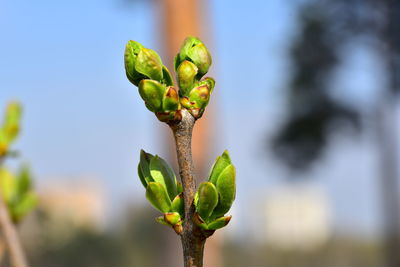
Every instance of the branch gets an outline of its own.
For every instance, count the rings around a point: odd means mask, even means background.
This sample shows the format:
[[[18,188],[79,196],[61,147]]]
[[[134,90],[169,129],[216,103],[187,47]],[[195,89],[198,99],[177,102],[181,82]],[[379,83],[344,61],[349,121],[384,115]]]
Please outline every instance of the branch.
[[[20,243],[16,229],[10,218],[9,213],[3,198],[3,197],[0,191],[0,228],[3,232],[4,238],[5,238],[5,242],[8,248],[10,255],[11,262],[13,267],[28,267],[22,247]],[[0,158],[0,166],[2,162],[3,162],[4,158]]]
[[[180,175],[183,188],[185,217],[183,229],[181,236],[184,258],[184,267],[203,267],[203,261],[204,245],[207,237],[204,233],[192,220],[195,212],[193,201],[196,190],[196,181],[194,175],[194,168],[192,158],[191,144],[192,136],[192,132],[195,122],[194,118],[186,109],[182,109],[182,119],[179,123],[170,125],[173,132],[176,144],[176,148]]]

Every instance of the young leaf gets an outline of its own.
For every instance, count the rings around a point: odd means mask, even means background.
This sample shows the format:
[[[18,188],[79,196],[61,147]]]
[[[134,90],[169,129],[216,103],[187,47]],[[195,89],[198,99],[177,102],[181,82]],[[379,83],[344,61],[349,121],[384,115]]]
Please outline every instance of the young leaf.
[[[198,199],[196,207],[196,211],[205,222],[209,217],[218,203],[218,193],[216,188],[212,183],[208,182],[204,182],[199,185],[198,192]]]
[[[152,182],[154,182],[154,179],[151,177],[149,165],[150,164],[150,160],[154,157],[152,154],[146,152],[142,149],[140,152],[140,161],[138,165],[138,174],[141,181],[145,188],[147,187],[147,183]]]
[[[228,212],[235,198],[236,190],[235,178],[236,174],[234,165],[228,165],[218,178],[216,187],[219,194],[219,201],[217,206],[214,210],[212,217],[215,218],[223,215]]]
[[[150,173],[155,182],[157,182],[163,185],[166,189],[171,200],[174,199],[177,194],[176,182],[176,178],[174,173],[170,166],[163,159],[156,155],[150,161]]]
[[[224,170],[227,167],[231,164],[231,160],[230,158],[227,150],[225,150],[222,155],[217,157],[216,161],[213,166],[209,178],[209,182],[211,182],[215,185],[217,185],[217,182],[218,178],[220,175]]]
[[[211,222],[207,225],[207,228],[210,230],[216,230],[226,226],[230,221],[232,216],[228,216],[224,217],[221,217]]]
[[[164,213],[169,212],[171,207],[171,202],[170,198],[169,198],[165,188],[161,183],[155,182],[151,182],[147,184],[146,193],[146,197],[153,206],[160,211]]]

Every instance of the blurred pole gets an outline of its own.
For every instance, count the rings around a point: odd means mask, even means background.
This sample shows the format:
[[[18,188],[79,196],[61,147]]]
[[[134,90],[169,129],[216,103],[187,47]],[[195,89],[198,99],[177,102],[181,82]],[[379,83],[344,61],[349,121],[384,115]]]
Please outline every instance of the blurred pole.
[[[179,49],[184,39],[188,36],[196,36],[204,40],[205,38],[201,18],[203,17],[201,14],[207,2],[198,0],[161,0],[163,17],[162,24],[165,51],[164,55],[167,63],[167,67],[174,73],[173,60]],[[203,117],[197,121],[193,131],[192,149],[193,155],[193,159],[196,170],[197,178],[203,180],[207,172],[205,167],[212,146],[210,129],[213,129],[212,125],[211,116],[207,116],[210,112],[210,105]],[[214,237],[207,240],[205,248],[205,258],[204,260],[205,266],[210,266],[217,267],[221,266],[220,259],[220,252],[218,239]],[[167,148],[171,162],[176,162],[176,157],[174,145],[174,141],[171,134],[168,132]],[[175,267],[180,265],[177,262],[173,263],[174,259],[169,256],[169,267]],[[179,248],[176,243],[173,239],[174,244],[169,247],[173,248]],[[176,255],[178,253],[171,253]],[[180,263],[183,261],[180,259]]]
[[[387,69],[388,87],[385,91],[382,99],[378,105],[377,132],[381,164],[381,185],[383,205],[384,228],[385,264],[386,267],[400,267],[400,214],[399,177],[398,169],[399,163],[397,152],[399,145],[397,141],[398,136],[396,110],[400,88],[400,58],[399,60],[400,52],[400,1],[396,0],[384,0],[384,13],[386,21],[382,36],[385,44],[384,59]]]

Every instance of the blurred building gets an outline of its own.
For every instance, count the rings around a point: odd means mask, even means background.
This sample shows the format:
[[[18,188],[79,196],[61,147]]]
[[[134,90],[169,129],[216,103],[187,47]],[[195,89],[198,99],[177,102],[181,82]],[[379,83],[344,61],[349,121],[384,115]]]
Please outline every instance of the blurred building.
[[[39,187],[40,203],[40,209],[45,212],[49,219],[55,222],[68,224],[77,227],[84,227],[100,229],[104,227],[105,223],[105,198],[103,186],[96,179],[86,178],[80,179],[57,179],[57,182],[53,182],[47,183],[40,188]]]
[[[316,248],[326,243],[331,235],[332,231],[330,221],[329,205],[322,191],[315,187],[294,184],[278,188],[269,193],[266,199],[264,212],[265,220],[265,228],[266,242],[271,245],[282,249],[311,250]]]

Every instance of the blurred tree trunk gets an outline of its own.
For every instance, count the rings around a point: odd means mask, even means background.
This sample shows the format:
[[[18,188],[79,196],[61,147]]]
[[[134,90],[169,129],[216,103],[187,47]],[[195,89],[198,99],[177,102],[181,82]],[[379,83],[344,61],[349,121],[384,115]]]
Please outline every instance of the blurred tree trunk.
[[[196,0],[162,0],[162,8],[163,18],[161,27],[163,34],[164,43],[163,47],[165,47],[164,56],[167,66],[174,74],[173,60],[179,49],[184,39],[188,36],[196,36],[205,39],[203,25],[202,16],[201,16],[204,6],[208,2]],[[196,169],[196,175],[197,179],[203,180],[207,172],[206,165],[212,145],[212,134],[210,130],[213,123],[211,116],[207,116],[211,111],[212,107],[208,107],[208,110],[201,119],[197,121],[193,131],[192,149],[193,153],[193,159]],[[204,257],[205,266],[210,266],[217,267],[221,266],[219,257],[220,253],[218,239],[214,237],[207,240]],[[163,266],[167,266],[174,267],[182,265],[182,255],[181,248],[177,245],[176,238],[169,238],[170,245],[166,252],[168,259],[163,262]],[[173,137],[171,133],[167,133],[168,139],[165,143],[168,144],[166,148],[169,154],[170,162],[176,162],[176,157]]]
[[[383,94],[382,101],[378,104],[377,129],[377,133],[381,164],[381,189],[383,210],[384,228],[384,240],[386,267],[396,267],[400,266],[400,213],[399,176],[398,170],[399,162],[398,154],[399,145],[397,141],[398,136],[396,111],[398,104],[398,95],[400,91],[400,24],[400,2],[395,0],[384,0],[383,16],[386,20],[383,28],[382,37],[384,46],[383,58],[387,72],[387,87]]]

